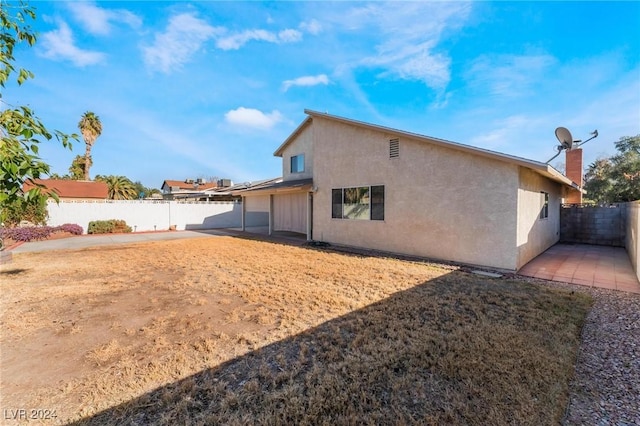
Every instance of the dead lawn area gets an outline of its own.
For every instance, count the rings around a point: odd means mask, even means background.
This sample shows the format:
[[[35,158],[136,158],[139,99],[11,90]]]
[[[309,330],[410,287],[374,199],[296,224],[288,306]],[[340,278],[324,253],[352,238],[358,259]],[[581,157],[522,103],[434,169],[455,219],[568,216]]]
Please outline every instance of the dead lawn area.
[[[1,409],[6,423],[8,410],[39,409],[55,411],[56,418],[42,423],[117,424],[445,424],[558,424],[564,415],[583,320],[593,301],[586,295],[542,287],[510,279],[490,279],[431,264],[346,254],[229,237],[208,238],[102,247],[92,249],[14,255],[14,261],[0,270]]]

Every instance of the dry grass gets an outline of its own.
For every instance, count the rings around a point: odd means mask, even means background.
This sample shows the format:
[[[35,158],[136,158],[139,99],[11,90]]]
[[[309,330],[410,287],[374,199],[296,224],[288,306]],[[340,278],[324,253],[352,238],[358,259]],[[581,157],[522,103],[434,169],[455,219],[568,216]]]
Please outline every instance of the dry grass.
[[[392,423],[543,424],[558,423],[563,413],[583,319],[591,303],[586,296],[537,287],[513,280],[493,280],[431,265],[388,259],[354,256],[226,237],[153,243],[87,250],[15,256],[11,269],[2,272],[2,408],[40,407],[57,410],[59,423],[82,419],[81,424],[211,424],[222,423],[317,424]]]

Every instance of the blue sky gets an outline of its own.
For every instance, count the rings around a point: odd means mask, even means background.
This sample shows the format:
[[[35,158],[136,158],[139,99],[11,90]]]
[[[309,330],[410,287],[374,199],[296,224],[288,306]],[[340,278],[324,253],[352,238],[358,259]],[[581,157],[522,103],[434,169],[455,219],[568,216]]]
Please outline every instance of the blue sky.
[[[40,34],[36,47],[16,50],[18,65],[34,72],[36,77],[20,87],[8,85],[1,100],[8,105],[29,104],[49,128],[78,133],[77,124],[84,111],[94,111],[102,120],[103,132],[94,146],[92,174],[124,175],[152,187],[160,187],[162,180],[217,176],[239,182],[281,176],[281,160],[272,154],[303,119],[306,108],[493,150],[545,162],[556,153],[555,127],[569,127],[575,139],[586,139],[595,128],[601,135],[584,146],[586,164],[615,153],[614,143],[619,137],[640,134],[640,2],[266,2],[122,2],[34,2],[38,18],[31,26]],[[65,174],[74,156],[85,152],[82,140],[70,152],[54,142],[42,144],[41,155],[52,167],[52,172]]]

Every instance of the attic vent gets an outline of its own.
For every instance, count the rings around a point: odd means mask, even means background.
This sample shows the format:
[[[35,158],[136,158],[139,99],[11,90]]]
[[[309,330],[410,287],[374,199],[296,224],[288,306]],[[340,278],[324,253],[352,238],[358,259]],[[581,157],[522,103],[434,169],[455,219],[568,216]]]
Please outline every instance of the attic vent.
[[[394,139],[390,139],[389,142],[389,154],[390,158],[395,158],[399,157],[399,140],[400,139],[396,138]]]

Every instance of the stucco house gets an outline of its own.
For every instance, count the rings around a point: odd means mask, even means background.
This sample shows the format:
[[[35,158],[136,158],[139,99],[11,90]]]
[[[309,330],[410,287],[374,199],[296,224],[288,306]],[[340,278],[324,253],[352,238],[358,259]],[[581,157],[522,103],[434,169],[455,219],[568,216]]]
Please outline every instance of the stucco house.
[[[163,198],[168,199],[199,199],[204,193],[204,191],[211,190],[218,188],[218,182],[208,182],[204,179],[185,179],[184,181],[174,180],[164,180],[161,187]]]
[[[243,198],[243,229],[258,224],[269,227],[269,232],[290,231],[303,233],[311,240],[511,270],[516,270],[558,241],[560,205],[563,198],[581,189],[568,178],[547,164],[444,140],[309,110],[305,110],[307,117],[273,154],[282,158],[282,179],[261,187],[238,192]]]

